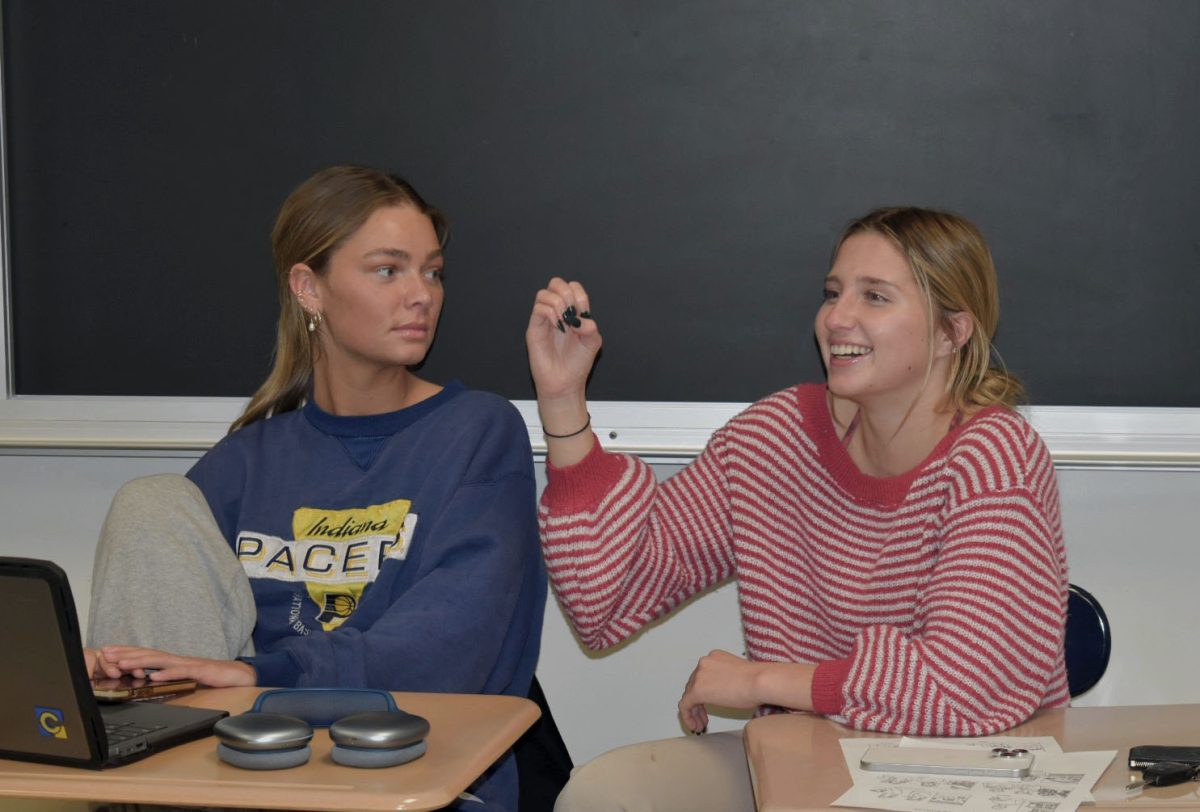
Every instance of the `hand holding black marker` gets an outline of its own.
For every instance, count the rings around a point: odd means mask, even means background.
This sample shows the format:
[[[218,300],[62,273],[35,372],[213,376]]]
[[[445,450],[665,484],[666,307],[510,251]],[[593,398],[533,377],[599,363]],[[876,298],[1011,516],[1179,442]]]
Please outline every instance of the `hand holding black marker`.
[[[595,441],[586,401],[586,384],[603,342],[598,327],[593,318],[587,292],[579,282],[555,277],[537,294],[526,335],[531,372],[537,395],[539,412],[551,463],[560,466],[574,464],[589,453]]]

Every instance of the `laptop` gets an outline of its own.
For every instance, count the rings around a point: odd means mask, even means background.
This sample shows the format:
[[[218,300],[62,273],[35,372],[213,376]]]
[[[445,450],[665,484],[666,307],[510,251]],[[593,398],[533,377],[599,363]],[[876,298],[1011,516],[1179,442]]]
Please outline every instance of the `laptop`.
[[[95,769],[108,768],[135,761],[156,752],[209,734],[215,722],[228,712],[142,701],[100,705],[94,696],[85,663],[75,605],[65,572],[52,562],[0,556],[0,603],[5,615],[0,621],[0,649],[7,663],[0,670],[0,758],[45,762]]]

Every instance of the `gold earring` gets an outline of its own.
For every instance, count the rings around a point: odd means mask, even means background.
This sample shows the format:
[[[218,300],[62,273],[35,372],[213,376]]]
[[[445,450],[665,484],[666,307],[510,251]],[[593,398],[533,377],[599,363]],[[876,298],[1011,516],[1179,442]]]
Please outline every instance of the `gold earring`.
[[[322,314],[318,311],[310,313],[307,326],[309,333],[313,333],[318,328],[322,321]]]

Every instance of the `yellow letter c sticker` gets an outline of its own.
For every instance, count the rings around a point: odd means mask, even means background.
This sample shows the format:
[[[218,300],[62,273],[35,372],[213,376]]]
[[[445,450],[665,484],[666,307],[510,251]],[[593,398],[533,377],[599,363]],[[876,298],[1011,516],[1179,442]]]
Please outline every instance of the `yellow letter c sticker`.
[[[39,731],[41,735],[64,739],[68,737],[62,713],[59,709],[39,707],[35,709],[37,714]]]

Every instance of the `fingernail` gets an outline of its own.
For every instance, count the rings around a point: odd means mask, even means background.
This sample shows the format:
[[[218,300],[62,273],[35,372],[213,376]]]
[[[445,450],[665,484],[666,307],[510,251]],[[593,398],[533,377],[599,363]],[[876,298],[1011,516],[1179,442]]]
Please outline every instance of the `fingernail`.
[[[584,311],[578,314],[580,318],[593,319],[589,311]]]
[[[576,309],[574,305],[570,305],[564,312],[563,316],[568,322],[576,316]]]
[[[558,320],[556,324],[557,324],[557,329],[561,332],[565,333],[565,327],[562,321]]]

